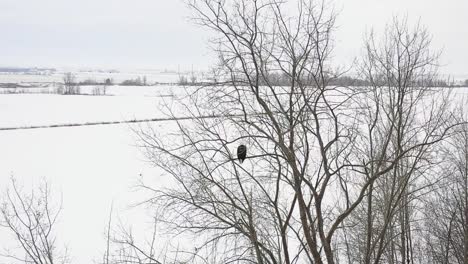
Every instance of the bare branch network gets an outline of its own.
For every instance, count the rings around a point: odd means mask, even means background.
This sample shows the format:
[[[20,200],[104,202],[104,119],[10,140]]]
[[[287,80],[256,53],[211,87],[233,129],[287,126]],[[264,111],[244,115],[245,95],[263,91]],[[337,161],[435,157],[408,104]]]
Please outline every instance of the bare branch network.
[[[187,87],[184,99],[169,101],[164,109],[171,121],[163,130],[148,126],[137,131],[140,144],[148,158],[172,184],[168,186],[153,185],[141,180],[140,187],[151,195],[143,204],[155,212],[146,240],[139,240],[129,227],[113,228],[111,212],[106,234],[107,242],[103,263],[233,263],[281,264],[314,263],[318,264],[353,263],[371,264],[386,263],[468,263],[468,100],[454,97],[453,89],[434,89],[440,53],[431,49],[431,37],[423,25],[410,26],[406,19],[394,18],[379,38],[374,32],[366,36],[362,55],[353,66],[365,85],[356,87],[339,85],[334,81],[346,72],[333,66],[334,35],[336,15],[332,5],[324,1],[238,0],[188,0],[195,22],[217,34],[211,43],[220,61],[213,70],[213,84],[202,87]],[[238,145],[246,145],[247,155],[242,165],[236,158]],[[164,234],[174,239],[163,240]]]
[[[368,85],[357,87],[343,87],[332,83],[344,73],[332,67],[333,42],[336,14],[329,3],[306,1],[187,1],[194,12],[196,22],[218,34],[211,42],[219,57],[219,64],[214,71],[223,84],[187,92],[188,100],[166,107],[170,116],[175,116],[174,108],[183,109],[195,118],[188,123],[176,121],[177,126],[164,132],[148,129],[140,130],[140,139],[150,160],[175,181],[175,187],[159,189],[143,183],[142,187],[155,193],[148,205],[166,212],[162,220],[171,232],[192,237],[197,250],[185,255],[188,261],[204,263],[441,263],[466,263],[466,240],[466,191],[459,191],[452,199],[463,201],[457,214],[457,240],[442,249],[430,242],[435,229],[429,227],[435,218],[427,210],[439,210],[445,206],[441,203],[433,207],[427,202],[438,197],[434,191],[446,174],[440,167],[451,162],[437,155],[445,142],[457,134],[460,127],[466,127],[466,118],[453,102],[452,89],[432,89],[432,82],[436,80],[439,53],[430,49],[431,37],[421,24],[411,28],[405,19],[394,18],[380,39],[372,33],[365,39],[364,54],[354,66]],[[246,162],[241,165],[236,159],[235,151],[241,143],[249,149]],[[215,119],[196,119],[214,111],[222,117]],[[444,241],[450,241],[446,231],[441,231]]]

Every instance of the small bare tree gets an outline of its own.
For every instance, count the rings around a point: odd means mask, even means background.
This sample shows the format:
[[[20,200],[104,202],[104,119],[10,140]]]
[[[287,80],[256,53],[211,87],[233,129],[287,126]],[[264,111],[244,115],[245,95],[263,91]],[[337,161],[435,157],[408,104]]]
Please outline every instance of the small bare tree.
[[[186,76],[184,75],[179,75],[178,78],[178,82],[176,82],[180,85],[186,85],[188,84],[188,80]]]
[[[160,264],[176,264],[189,263],[197,256],[179,256],[177,247],[173,250],[171,248],[170,240],[165,240],[158,232],[158,221],[157,217],[153,217],[150,225],[147,230],[145,230],[143,234],[135,234],[132,227],[128,227],[121,223],[117,224],[112,223],[112,209],[106,231],[106,249],[104,254],[102,264],[130,264],[137,263]],[[175,254],[168,254],[169,249],[170,250],[175,251]],[[183,258],[185,259],[184,261],[180,260]]]
[[[80,93],[79,89],[80,90],[79,86],[76,81],[76,77],[73,73],[69,72],[68,72],[64,74],[63,79],[63,85],[64,85],[63,89],[63,93],[68,95],[73,94],[78,94]]]
[[[13,178],[10,187],[2,198],[2,203],[0,209],[0,225],[8,231],[14,239],[20,250],[8,250],[0,255],[11,261],[8,263],[54,264],[70,263],[66,251],[60,253],[57,248],[56,224],[61,211],[61,204],[56,208],[51,200],[51,192],[48,184],[44,183],[38,190],[34,190],[30,192],[25,192]]]
[[[140,241],[133,233],[132,229],[120,226],[118,231],[117,231],[111,236],[109,235],[110,242],[112,247],[109,247],[107,253],[108,263],[146,263],[163,264],[157,259],[160,257],[165,257],[156,254],[158,249],[158,243],[159,241],[156,236],[156,226],[153,226],[150,235],[150,239],[146,241],[144,240]],[[114,249],[114,252],[109,250]]]

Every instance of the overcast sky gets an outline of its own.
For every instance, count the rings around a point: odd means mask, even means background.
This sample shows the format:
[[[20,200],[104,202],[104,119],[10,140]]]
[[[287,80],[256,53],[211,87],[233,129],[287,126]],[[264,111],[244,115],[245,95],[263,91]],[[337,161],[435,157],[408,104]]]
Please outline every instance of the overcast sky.
[[[86,67],[177,68],[207,68],[212,61],[211,53],[206,44],[209,34],[189,21],[190,12],[180,0],[0,0],[0,66],[42,66],[61,67],[65,66]],[[341,63],[348,63],[359,54],[364,33],[372,28],[380,29],[395,15],[407,15],[411,21],[421,20],[433,35],[433,48],[443,50],[442,62],[445,66],[443,72],[458,75],[468,75],[468,0],[336,0],[335,4],[340,13],[338,23],[336,60]]]

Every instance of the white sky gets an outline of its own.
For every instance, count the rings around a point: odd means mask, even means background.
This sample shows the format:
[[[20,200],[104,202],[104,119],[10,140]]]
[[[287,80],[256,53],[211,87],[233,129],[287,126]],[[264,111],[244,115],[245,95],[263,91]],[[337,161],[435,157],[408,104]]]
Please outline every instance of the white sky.
[[[168,68],[175,69],[179,66],[184,69],[193,68],[207,68],[210,63],[210,50],[206,48],[208,33],[188,20],[190,13],[181,0],[40,0],[0,0],[0,66],[45,66],[60,67],[67,66],[90,67],[111,67]],[[380,28],[395,15],[407,15],[412,22],[420,19],[433,35],[434,48],[443,49],[442,63],[446,66],[441,71],[455,75],[468,75],[468,0],[335,0],[336,7],[341,12],[338,23],[336,59],[341,63],[348,63],[359,54],[364,32],[374,27]]]

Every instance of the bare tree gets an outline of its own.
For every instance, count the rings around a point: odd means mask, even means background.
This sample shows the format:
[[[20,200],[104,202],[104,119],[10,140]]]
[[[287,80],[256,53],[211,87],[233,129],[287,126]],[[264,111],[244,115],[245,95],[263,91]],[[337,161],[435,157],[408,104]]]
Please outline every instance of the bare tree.
[[[197,76],[195,76],[193,72],[192,72],[190,76],[190,83],[193,85],[195,85],[197,81]]]
[[[152,229],[152,232],[149,241],[139,241],[135,236],[130,228],[125,228],[121,226],[119,231],[115,233],[113,237],[111,238],[111,242],[116,249],[110,256],[112,260],[108,263],[150,263],[159,264],[163,263],[156,259],[161,256],[156,255],[157,246],[156,227],[155,225]]]
[[[17,262],[22,263],[45,264],[57,264],[69,262],[66,250],[60,253],[57,248],[56,224],[61,211],[61,204],[56,208],[51,201],[51,194],[49,186],[46,182],[37,190],[26,192],[12,178],[10,188],[6,192],[2,200],[0,211],[1,220],[0,221],[1,227],[5,228],[14,238],[16,243],[20,250],[9,250],[1,255],[13,263]]]
[[[462,107],[459,110],[459,118],[464,124],[458,127],[454,135],[449,138],[439,154],[443,161],[440,171],[441,179],[433,193],[426,201],[425,208],[425,249],[428,253],[427,258],[427,263],[455,263],[464,264],[468,263],[468,122],[468,117],[466,114],[466,98]]]
[[[179,75],[178,78],[178,84],[180,85],[184,85],[188,84],[188,80],[186,76],[184,75]]]
[[[180,252],[178,248],[172,248],[170,241],[165,239],[158,231],[158,218],[153,216],[152,221],[143,234],[135,234],[132,227],[128,227],[121,223],[117,224],[112,224],[112,212],[111,212],[106,232],[106,250],[103,257],[103,264],[131,264],[135,263],[148,264],[174,264],[191,263],[192,260],[199,257],[195,255],[187,255],[183,254],[179,255]],[[170,250],[174,254],[168,254]]]
[[[453,118],[450,105],[450,90],[431,88],[433,81],[437,79],[437,65],[438,53],[431,52],[430,45],[431,40],[427,31],[419,25],[409,28],[405,19],[396,18],[388,25],[380,43],[373,34],[368,37],[364,57],[361,64],[361,70],[364,80],[372,85],[366,89],[368,98],[361,100],[363,109],[368,109],[368,116],[364,123],[368,128],[365,153],[369,160],[374,160],[367,169],[370,178],[374,171],[387,163],[388,154],[399,156],[394,161],[392,169],[370,183],[366,199],[349,224],[353,226],[348,246],[349,256],[353,261],[361,263],[378,263],[383,261],[387,263],[404,262],[412,263],[416,259],[421,257],[422,252],[417,249],[423,247],[418,221],[422,216],[420,209],[422,196],[428,193],[439,178],[434,173],[438,165],[437,160],[432,156],[437,146],[433,143],[439,143],[447,136],[448,128],[454,127],[457,123]]]
[[[376,45],[368,45],[368,56],[363,67],[372,86],[361,88],[334,86],[330,83],[341,74],[331,67],[335,13],[329,4],[295,0],[296,12],[292,13],[289,4],[282,1],[203,1],[188,1],[196,15],[196,22],[213,30],[220,37],[213,41],[220,58],[224,82],[213,86],[187,89],[187,97],[181,98],[178,109],[173,103],[167,108],[169,115],[188,114],[193,121],[176,121],[176,127],[167,127],[164,132],[149,129],[141,131],[140,137],[150,159],[175,181],[176,187],[157,190],[147,185],[142,186],[155,192],[150,202],[166,212],[166,224],[173,230],[194,235],[193,243],[211,253],[204,256],[209,263],[337,263],[347,257],[349,262],[378,263],[386,257],[388,241],[393,238],[390,229],[395,223],[395,214],[400,218],[401,242],[411,241],[408,226],[411,208],[406,207],[417,184],[413,182],[414,175],[423,173],[422,166],[434,145],[442,141],[455,123],[450,120],[451,114],[445,95],[428,89],[424,84],[437,58],[431,54],[425,33],[417,29],[414,41],[405,25],[395,27],[397,39],[389,38],[396,46],[384,44],[381,49]],[[362,219],[353,216],[365,206],[375,204],[375,192],[379,192],[381,215],[370,207]],[[233,153],[239,144],[248,145],[248,159],[241,166]],[[367,232],[362,240],[359,230],[346,234],[361,223]],[[351,241],[355,241],[362,258],[357,261],[350,251],[356,250]],[[399,261],[406,258],[406,246],[401,245]],[[279,84],[277,75],[287,78]]]
[[[63,79],[64,90],[63,91],[64,94],[78,94],[80,93],[78,83],[77,85],[76,77],[73,73],[69,72],[68,72],[64,74]]]

